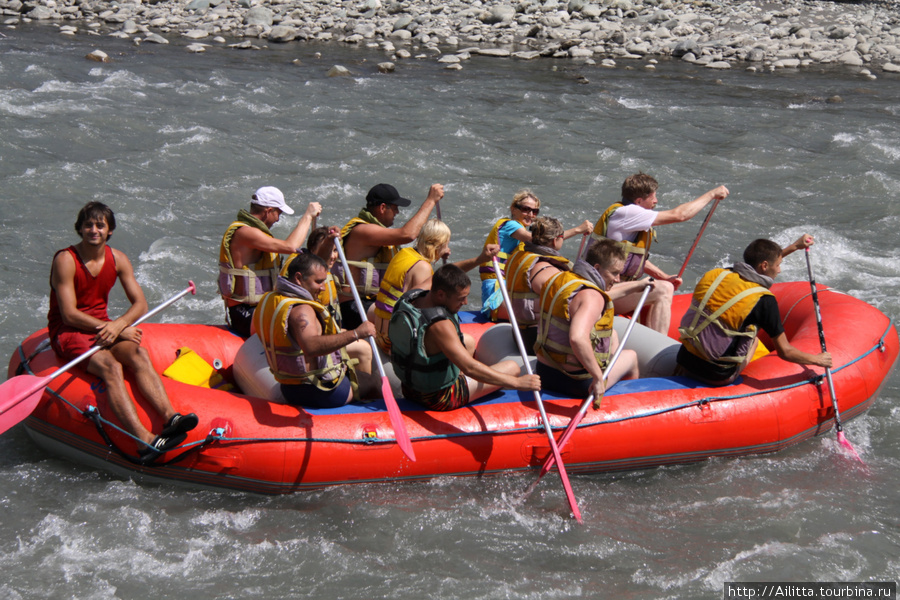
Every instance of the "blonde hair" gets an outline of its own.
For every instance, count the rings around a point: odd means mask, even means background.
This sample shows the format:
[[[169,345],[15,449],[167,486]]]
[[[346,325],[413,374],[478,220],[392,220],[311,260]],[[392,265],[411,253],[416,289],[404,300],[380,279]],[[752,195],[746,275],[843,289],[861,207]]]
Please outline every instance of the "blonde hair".
[[[530,229],[532,236],[532,243],[537,245],[550,247],[557,237],[562,236],[564,232],[564,228],[559,220],[551,217],[539,217],[531,224]]]
[[[442,247],[449,242],[451,236],[451,232],[448,226],[442,221],[433,218],[428,220],[422,228],[417,239],[416,246],[416,250],[432,263],[436,262],[439,257],[439,252]]]
[[[541,204],[540,200],[531,190],[527,189],[522,189],[515,194],[513,198],[512,202],[510,206],[510,210],[516,207],[517,204],[526,199],[531,198],[536,202],[537,208],[540,208]]]

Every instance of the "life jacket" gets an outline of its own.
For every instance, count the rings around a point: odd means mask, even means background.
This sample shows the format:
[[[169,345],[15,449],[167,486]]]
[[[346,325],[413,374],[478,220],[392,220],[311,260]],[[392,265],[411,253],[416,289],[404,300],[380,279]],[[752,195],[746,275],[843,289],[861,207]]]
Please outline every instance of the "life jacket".
[[[620,277],[622,281],[631,281],[639,279],[643,276],[645,263],[649,256],[651,244],[655,235],[654,229],[638,232],[635,242],[623,241],[617,241],[627,252],[625,263]],[[609,220],[615,211],[625,205],[621,203],[615,203],[604,212],[598,220],[591,235],[592,244],[603,239],[607,239],[608,224]]]
[[[395,246],[382,246],[374,256],[359,260],[348,260],[348,266],[360,268],[361,276],[354,279],[357,288],[362,297],[369,299],[374,299],[379,291],[380,282],[392,259],[397,254],[398,250]],[[364,224],[376,224],[382,227],[385,226],[376,220],[367,220],[356,216],[348,222],[341,230],[341,237],[342,243],[346,244],[346,239],[357,225]],[[340,263],[336,263],[332,271],[338,284],[342,287],[349,285],[348,280]]]
[[[742,324],[763,295],[772,295],[769,290],[758,284],[746,280],[730,269],[714,269],[703,276],[695,288],[692,301],[679,326],[680,340],[689,352],[706,361],[725,367],[743,363],[758,333],[757,327],[752,325],[743,330]],[[731,355],[725,355],[736,338],[741,338]]]
[[[342,327],[342,318],[337,286],[333,274],[328,271],[325,284],[325,289],[317,295],[318,302],[324,306],[332,313],[338,327]],[[287,278],[287,273],[290,263],[300,254],[292,254],[284,261],[279,274],[283,277]],[[304,253],[309,250],[303,250]]]
[[[407,274],[412,267],[420,261],[424,261],[430,265],[426,258],[414,248],[408,247],[400,250],[392,260],[381,281],[380,288],[375,301],[375,315],[381,319],[381,330],[376,332],[376,340],[385,352],[390,352],[391,344],[388,334],[388,325],[397,302],[403,294],[403,287]]]
[[[442,353],[428,357],[425,348],[425,335],[429,325],[448,318],[454,325],[462,343],[463,339],[457,315],[451,313],[442,307],[419,309],[412,304],[416,299],[428,293],[428,290],[415,289],[409,291],[400,298],[394,307],[389,327],[389,336],[392,342],[390,355],[394,371],[403,384],[423,394],[428,394],[445,389],[454,383],[459,376],[460,369]]]
[[[506,267],[506,282],[513,313],[520,328],[530,327],[538,323],[540,310],[536,305],[540,297],[532,290],[531,280],[539,263],[549,264],[563,270],[571,270],[571,264],[565,257],[539,254],[521,247],[510,254]]]
[[[273,289],[278,272],[280,257],[277,253],[262,252],[259,260],[251,265],[245,265],[240,268],[235,268],[231,251],[231,242],[236,231],[241,227],[252,226],[262,231],[270,237],[274,237],[262,222],[258,224],[241,220],[235,220],[228,228],[223,236],[220,247],[218,285],[220,294],[226,301],[230,300],[251,305],[257,304],[264,293]],[[240,212],[238,219],[245,215],[250,216],[245,211]],[[252,220],[259,221],[252,216]]]
[[[349,358],[344,347],[326,355],[316,356],[309,362],[289,333],[288,319],[291,309],[302,304],[310,306],[314,309],[323,329],[323,335],[334,335],[340,331],[330,313],[324,306],[315,301],[281,294],[274,291],[263,296],[253,315],[254,326],[262,342],[270,369],[278,383],[292,385],[311,384],[322,390],[332,390],[340,384],[348,370]]]
[[[612,299],[607,293],[595,285],[572,272],[565,271],[554,275],[545,285],[541,293],[538,337],[535,347],[536,355],[542,358],[569,377],[579,380],[589,379],[591,375],[585,369],[573,352],[569,339],[570,317],[569,306],[576,293],[585,288],[594,289],[602,295],[605,301],[605,306],[602,316],[595,324],[590,333],[590,338],[596,360],[602,369],[606,369],[610,358],[611,338],[614,320],[614,311]]]
[[[499,235],[500,228],[506,223],[513,219],[508,218],[501,218],[496,222],[486,238],[485,245],[492,244],[500,244]],[[479,267],[479,273],[482,281],[497,278],[493,268],[493,260],[480,264]],[[501,245],[501,251],[496,255],[501,269],[505,274],[505,269],[508,258],[512,251],[508,252],[504,251]],[[522,242],[518,242],[514,250],[521,249],[524,245]]]

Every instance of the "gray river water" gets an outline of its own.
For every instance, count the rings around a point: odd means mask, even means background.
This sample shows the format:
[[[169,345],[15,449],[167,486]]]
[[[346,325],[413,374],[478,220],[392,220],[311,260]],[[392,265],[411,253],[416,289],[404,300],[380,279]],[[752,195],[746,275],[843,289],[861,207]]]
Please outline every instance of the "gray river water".
[[[285,45],[262,51],[214,50],[194,56],[178,46],[137,46],[106,38],[58,36],[49,28],[23,28],[0,37],[0,255],[6,256],[0,278],[6,298],[0,311],[0,350],[8,357],[22,338],[46,324],[49,264],[54,251],[78,240],[72,228],[77,210],[91,198],[115,209],[119,224],[111,243],[129,255],[152,306],[194,281],[199,291],[160,315],[164,322],[223,322],[223,310],[214,285],[218,246],[223,230],[259,185],[278,185],[296,209],[316,200],[325,206],[320,222],[341,225],[358,211],[368,188],[383,180],[418,202],[435,181],[447,186],[442,215],[454,232],[451,247],[456,257],[473,256],[518,189],[530,186],[543,201],[543,212],[572,226],[616,201],[623,177],[642,169],[660,180],[660,208],[672,207],[722,183],[729,188],[686,272],[688,290],[705,270],[732,263],[751,239],[764,236],[787,244],[806,231],[816,236],[817,281],[869,301],[895,320],[900,316],[900,124],[900,78],[885,76],[873,82],[845,71],[720,72],[664,61],[654,70],[581,66],[569,61],[474,58],[454,73],[431,61],[401,62],[393,75],[377,74],[378,52],[337,46]],[[567,517],[566,499],[557,479],[548,478],[525,504],[517,501],[531,477],[519,476],[344,487],[277,498],[139,485],[44,454],[19,426],[0,436],[0,597],[5,598],[551,598],[721,598],[725,581],[896,581],[900,572],[900,376],[893,374],[869,413],[847,425],[845,433],[868,465],[867,471],[845,457],[831,433],[774,455],[571,479],[586,522],[581,527]],[[699,228],[701,219],[661,228],[653,261],[676,273]],[[781,280],[805,280],[807,268],[800,253],[785,260]],[[83,59],[97,46],[114,58],[108,65]],[[335,63],[349,67],[353,76],[329,78],[325,74]],[[286,217],[274,232],[285,236],[294,220]],[[578,240],[570,240],[563,252],[574,253]],[[119,291],[111,311],[125,306]]]

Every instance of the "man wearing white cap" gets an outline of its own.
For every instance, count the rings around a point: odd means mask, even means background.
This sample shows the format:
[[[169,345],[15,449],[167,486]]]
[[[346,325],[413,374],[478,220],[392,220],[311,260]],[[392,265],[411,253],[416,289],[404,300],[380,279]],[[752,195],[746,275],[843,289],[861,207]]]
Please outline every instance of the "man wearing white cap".
[[[283,193],[277,187],[265,186],[258,189],[251,199],[250,212],[242,209],[223,235],[220,250],[218,287],[226,305],[227,316],[233,330],[244,337],[249,337],[253,311],[263,294],[273,289],[280,268],[281,254],[291,254],[301,247],[307,235],[313,219],[321,213],[321,204],[312,202],[289,236],[284,240],[276,239],[268,229],[280,220],[282,214],[294,215],[294,211],[286,204]]]

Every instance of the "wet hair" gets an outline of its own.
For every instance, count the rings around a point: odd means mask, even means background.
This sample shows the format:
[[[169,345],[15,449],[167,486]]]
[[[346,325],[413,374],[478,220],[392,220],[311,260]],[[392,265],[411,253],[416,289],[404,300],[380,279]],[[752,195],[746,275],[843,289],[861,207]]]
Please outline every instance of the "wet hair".
[[[529,198],[534,200],[538,209],[542,205],[540,200],[531,190],[527,189],[522,189],[515,194],[513,198],[512,202],[510,206],[510,210],[517,207],[519,203]]]
[[[106,205],[100,202],[92,201],[83,206],[78,213],[74,227],[76,232],[80,234],[83,226],[88,220],[95,220],[104,219],[109,228],[109,238],[116,227],[115,215],[113,211]]]
[[[418,236],[416,244],[416,249],[430,262],[435,262],[439,257],[439,250],[450,240],[451,232],[448,226],[443,222],[437,219],[432,218],[427,221],[422,228]]]
[[[654,193],[658,188],[658,183],[653,177],[642,172],[640,172],[626,178],[622,185],[622,203],[626,205],[631,204],[639,198],[644,198]]]
[[[329,227],[325,226],[321,226],[312,230],[308,236],[306,248],[311,252],[315,252],[315,250],[320,243],[327,238],[329,231]]]
[[[565,233],[563,227],[559,220],[551,217],[537,217],[530,227],[533,244],[543,246],[551,246],[554,240]]]
[[[453,264],[447,264],[438,269],[434,274],[432,278],[431,291],[442,291],[446,294],[451,294],[456,293],[464,289],[471,287],[471,282],[465,272],[460,268]]]
[[[743,261],[755,269],[763,262],[766,261],[773,263],[781,256],[783,251],[780,245],[768,239],[757,239],[750,243],[744,251],[743,256]]]
[[[310,252],[304,252],[297,255],[289,264],[287,272],[287,278],[292,281],[299,272],[301,279],[305,278],[311,275],[316,265],[320,266],[327,271],[327,263],[318,256]]]
[[[614,259],[619,259],[624,261],[627,257],[627,253],[624,248],[620,243],[610,239],[601,239],[595,244],[591,246],[585,257],[585,261],[592,266],[599,265],[604,268],[609,268]]]

